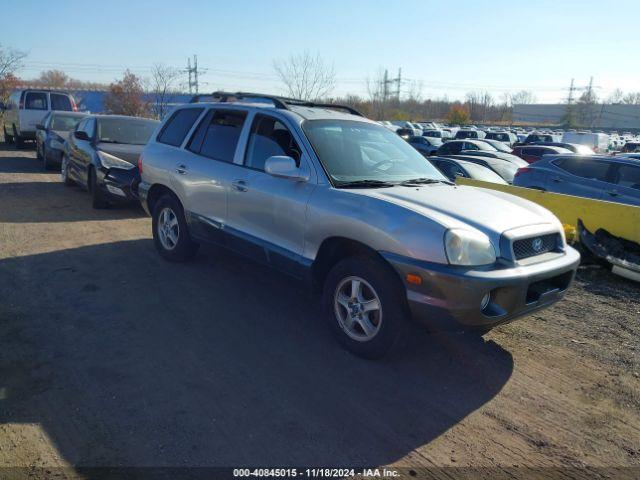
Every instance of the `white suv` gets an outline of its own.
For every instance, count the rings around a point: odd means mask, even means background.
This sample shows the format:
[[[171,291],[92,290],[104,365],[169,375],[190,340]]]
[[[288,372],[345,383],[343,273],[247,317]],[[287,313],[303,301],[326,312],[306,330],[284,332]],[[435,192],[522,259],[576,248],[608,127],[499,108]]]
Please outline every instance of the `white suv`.
[[[35,140],[37,125],[42,123],[45,116],[52,110],[63,111],[77,111],[76,103],[72,95],[66,92],[36,89],[13,90],[6,105],[1,106],[4,112],[3,130],[5,143],[15,143],[16,147],[22,148],[25,140]]]

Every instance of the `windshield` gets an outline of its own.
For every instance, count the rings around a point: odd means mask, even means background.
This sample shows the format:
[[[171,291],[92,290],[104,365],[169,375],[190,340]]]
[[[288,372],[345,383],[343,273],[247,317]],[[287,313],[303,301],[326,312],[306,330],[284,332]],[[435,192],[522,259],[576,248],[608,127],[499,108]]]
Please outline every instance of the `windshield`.
[[[466,163],[464,166],[465,170],[470,174],[471,178],[483,181],[506,184],[505,180],[493,171],[483,166],[472,163]]]
[[[98,138],[100,142],[142,145],[146,144],[159,122],[152,120],[129,118],[115,118],[102,118],[98,119]]]
[[[74,129],[77,124],[84,117],[71,115],[56,114],[53,118],[51,126],[51,129],[57,131],[70,131]]]
[[[348,182],[370,180],[389,182],[400,182],[412,179],[423,178],[446,181],[445,177],[415,149],[395,133],[379,125],[347,120],[308,120],[303,123],[303,129],[330,178],[335,182]]]
[[[496,150],[507,153],[511,153],[512,150],[508,147],[501,141],[495,140],[490,140],[485,142],[489,144],[489,145],[495,148]]]
[[[500,176],[508,182],[513,182],[514,176],[519,167],[514,164],[506,161],[498,161],[500,162],[495,162],[491,164],[492,169],[496,171]]]

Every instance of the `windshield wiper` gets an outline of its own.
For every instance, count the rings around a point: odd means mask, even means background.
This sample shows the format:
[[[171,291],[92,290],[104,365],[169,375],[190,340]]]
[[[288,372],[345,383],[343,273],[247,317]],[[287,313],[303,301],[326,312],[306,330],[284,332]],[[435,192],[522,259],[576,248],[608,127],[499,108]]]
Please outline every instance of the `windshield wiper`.
[[[338,188],[378,188],[391,187],[396,184],[390,182],[372,179],[362,179],[364,180],[350,181],[339,181],[334,185]]]
[[[123,142],[116,141],[118,140],[104,139],[100,139],[100,142],[103,143],[121,144]]]
[[[449,185],[454,185],[452,182],[445,180],[421,177],[423,178],[419,178],[411,179],[400,182],[400,185],[407,186],[424,184],[443,183]]]

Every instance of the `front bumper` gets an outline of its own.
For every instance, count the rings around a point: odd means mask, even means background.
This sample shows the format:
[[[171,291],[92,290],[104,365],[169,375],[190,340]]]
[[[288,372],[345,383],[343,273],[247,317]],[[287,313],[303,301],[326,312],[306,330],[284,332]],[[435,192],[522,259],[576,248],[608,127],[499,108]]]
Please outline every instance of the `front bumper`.
[[[126,204],[139,202],[137,193],[140,180],[140,176],[137,168],[128,170],[116,168],[107,169],[102,167],[97,169],[97,183],[102,192],[108,197],[110,202]]]
[[[452,266],[420,261],[385,252],[381,253],[397,271],[405,283],[409,306],[414,319],[435,330],[486,329],[515,319],[551,305],[561,299],[572,282],[581,259],[579,253],[570,246],[564,252],[541,255],[540,262],[526,265],[500,265],[485,269]],[[423,282],[419,285],[406,283],[407,274],[419,275]],[[482,298],[490,293],[490,300],[485,309],[481,308]]]

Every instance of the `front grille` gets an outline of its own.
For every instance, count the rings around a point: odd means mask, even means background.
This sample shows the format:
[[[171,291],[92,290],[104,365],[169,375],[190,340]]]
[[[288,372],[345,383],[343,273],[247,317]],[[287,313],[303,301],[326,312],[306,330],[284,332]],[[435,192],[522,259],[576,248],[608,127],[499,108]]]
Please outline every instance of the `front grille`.
[[[556,250],[560,244],[560,233],[552,233],[528,238],[515,240],[513,243],[513,249],[516,260],[524,259],[552,251]]]

